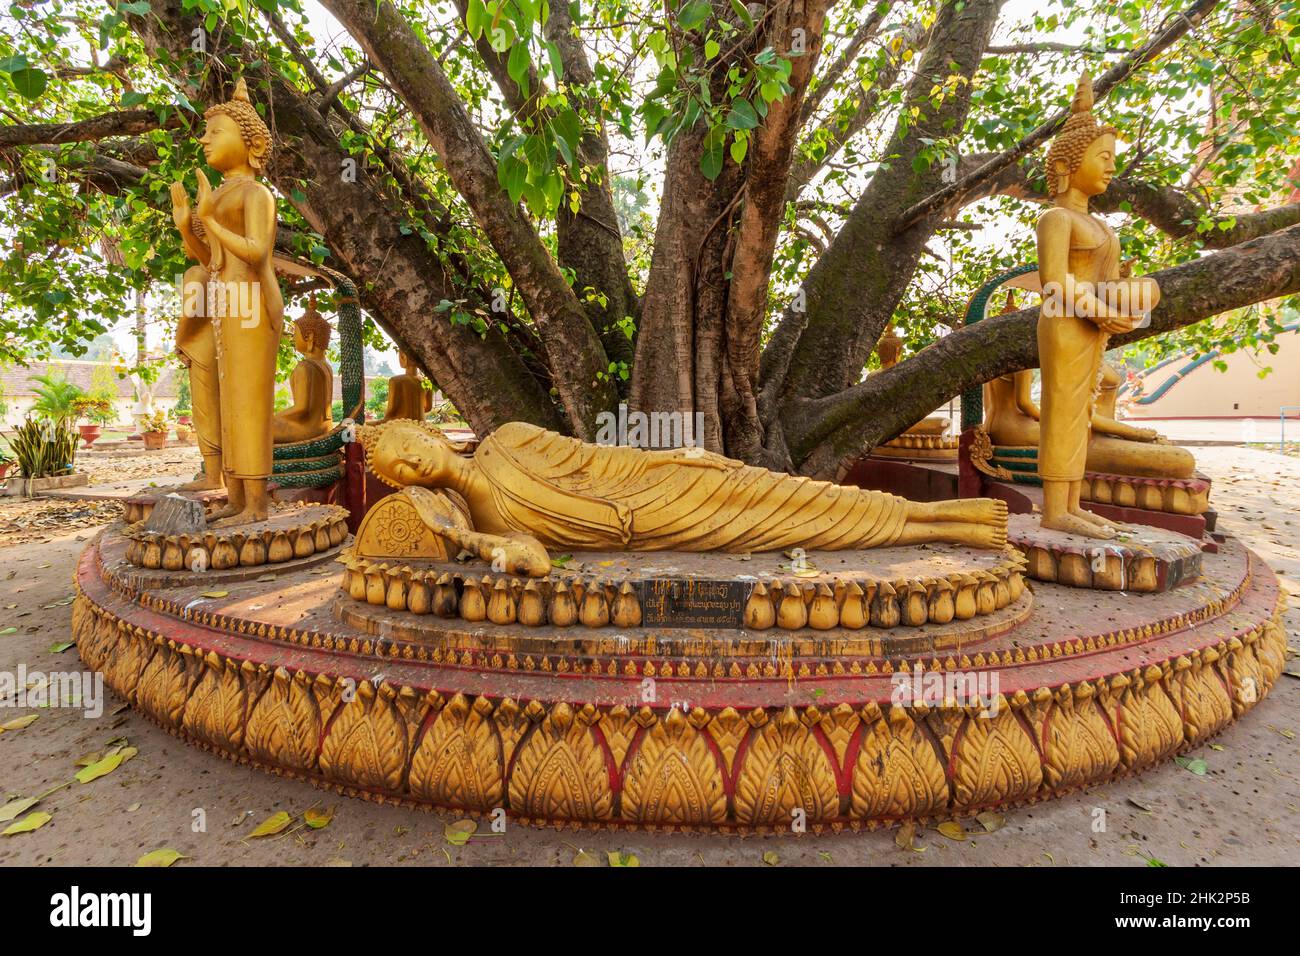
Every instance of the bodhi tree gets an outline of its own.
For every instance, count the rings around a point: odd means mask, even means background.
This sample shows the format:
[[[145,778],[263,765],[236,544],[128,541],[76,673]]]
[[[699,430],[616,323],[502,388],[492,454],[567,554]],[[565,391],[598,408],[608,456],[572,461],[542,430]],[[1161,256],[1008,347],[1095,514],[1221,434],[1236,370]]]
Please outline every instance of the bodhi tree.
[[[961,327],[966,297],[1001,270],[1032,260],[1032,224],[1046,195],[1041,159],[1083,68],[1093,73],[1098,113],[1125,135],[1118,176],[1096,207],[1123,227],[1126,257],[1164,289],[1151,323],[1122,342],[1189,329],[1198,343],[1245,338],[1266,345],[1278,322],[1246,309],[1300,291],[1300,203],[1290,202],[1300,133],[1300,9],[1295,2],[1004,0],[664,0],[459,0],[438,4],[401,0],[16,0],[0,34],[0,233],[6,236],[0,347],[11,357],[95,338],[134,291],[169,282],[184,268],[168,210],[168,186],[201,163],[194,141],[204,105],[221,101],[241,75],[277,139],[267,178],[279,196],[282,248],[352,276],[369,319],[412,355],[480,433],[515,418],[593,439],[598,415],[626,401],[633,410],[700,415],[706,447],[752,462],[826,478],[971,385],[1037,363],[1033,309]],[[909,356],[890,369],[867,375],[876,341],[891,323],[908,338]]]

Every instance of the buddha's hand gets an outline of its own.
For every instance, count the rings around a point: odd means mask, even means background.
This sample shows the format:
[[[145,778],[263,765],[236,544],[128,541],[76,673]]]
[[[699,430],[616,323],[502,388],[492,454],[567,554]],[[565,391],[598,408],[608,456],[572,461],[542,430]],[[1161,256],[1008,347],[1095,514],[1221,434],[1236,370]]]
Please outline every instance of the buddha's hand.
[[[1110,316],[1108,317],[1100,317],[1095,320],[1101,330],[1109,334],[1121,334],[1129,332],[1136,327],[1137,320],[1133,317],[1121,316]]]
[[[173,220],[177,228],[183,231],[189,228],[191,213],[189,198],[182,184],[174,181],[170,188],[172,203],[172,212]]]
[[[551,570],[550,558],[544,546],[535,538],[526,534],[515,532],[504,535],[497,535],[463,531],[458,534],[460,547],[476,554],[482,559],[491,563],[493,571],[534,577],[545,577]]]
[[[1163,437],[1156,430],[1147,428],[1135,428],[1134,440],[1145,442],[1160,443],[1164,441]]]
[[[195,214],[201,219],[210,217],[214,212],[213,192],[204,172],[200,168],[197,172],[197,181],[198,185],[196,197],[197,203]]]

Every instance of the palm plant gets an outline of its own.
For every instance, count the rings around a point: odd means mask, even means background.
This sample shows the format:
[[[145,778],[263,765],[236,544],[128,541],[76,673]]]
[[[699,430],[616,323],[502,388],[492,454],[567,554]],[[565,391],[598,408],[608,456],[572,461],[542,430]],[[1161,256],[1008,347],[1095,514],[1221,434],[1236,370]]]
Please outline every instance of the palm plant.
[[[50,372],[45,374],[32,376],[29,381],[39,383],[34,390],[37,397],[31,408],[32,412],[55,421],[66,421],[77,417],[75,402],[84,395],[83,390],[74,383],[68,381],[59,372]]]

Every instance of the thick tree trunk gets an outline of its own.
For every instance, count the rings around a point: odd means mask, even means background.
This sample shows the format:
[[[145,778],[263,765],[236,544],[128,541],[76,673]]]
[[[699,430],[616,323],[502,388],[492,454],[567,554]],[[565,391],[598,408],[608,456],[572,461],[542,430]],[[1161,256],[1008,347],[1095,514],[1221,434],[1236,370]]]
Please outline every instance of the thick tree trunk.
[[[386,0],[322,0],[324,4],[352,34],[410,108],[453,182],[513,279],[542,338],[551,375],[574,432],[584,438],[594,438],[596,414],[614,407],[614,388],[608,380],[608,359],[590,320],[518,203],[512,202],[497,181],[497,165],[441,67],[401,12]]]
[[[723,282],[721,256],[740,178],[740,169],[728,160],[717,180],[710,182],[698,168],[706,130],[701,125],[677,135],[668,151],[663,192],[650,271],[642,304],[629,403],[633,409],[648,413],[677,413],[689,422],[698,410],[704,417],[704,434],[693,436],[711,450],[722,451],[721,419],[717,401],[719,358],[725,302],[719,294]]]
[[[728,268],[726,319],[723,329],[725,342],[719,389],[719,409],[724,425],[724,441],[729,455],[746,460],[759,459],[765,434],[758,415],[757,394],[761,337],[768,310],[769,279],[778,236],[783,222],[793,151],[801,127],[804,96],[820,56],[825,15],[831,4],[825,0],[807,0],[801,4],[782,5],[771,19],[768,30],[769,42],[779,55],[790,58],[792,92],[768,105],[768,115],[751,136],[747,154],[743,199]]]

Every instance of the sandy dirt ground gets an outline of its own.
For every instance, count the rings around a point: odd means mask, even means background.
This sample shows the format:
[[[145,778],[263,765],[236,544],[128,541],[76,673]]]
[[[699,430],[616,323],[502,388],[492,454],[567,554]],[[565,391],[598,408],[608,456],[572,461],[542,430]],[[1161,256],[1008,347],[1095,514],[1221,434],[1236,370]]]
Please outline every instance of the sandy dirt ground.
[[[148,851],[171,847],[188,857],[176,865],[574,865],[580,851],[604,866],[611,851],[634,854],[641,865],[820,866],[855,864],[910,866],[1221,865],[1287,865],[1300,860],[1300,765],[1295,734],[1300,732],[1300,679],[1283,675],[1271,694],[1240,722],[1190,755],[1206,762],[1204,776],[1169,762],[1142,775],[1002,815],[1005,823],[994,831],[953,841],[930,827],[916,833],[911,850],[896,844],[896,831],[816,836],[735,837],[603,831],[553,831],[511,826],[502,834],[479,832],[464,846],[452,845],[444,831],[456,816],[375,805],[241,767],[188,747],[133,712],[109,692],[102,718],[89,720],[73,709],[0,709],[0,724],[30,712],[40,717],[24,729],[0,733],[0,800],[38,795],[72,781],[79,759],[125,737],[138,754],[101,779],[55,789],[36,806],[52,819],[36,832],[0,838],[0,864],[130,865]],[[87,526],[64,531],[28,528],[0,552],[0,671],[81,669],[74,647],[56,651],[69,637],[72,568],[95,528]],[[1291,593],[1300,595],[1300,461],[1251,448],[1197,448],[1201,469],[1216,481],[1212,495],[1223,528],[1243,539],[1278,571]],[[282,810],[296,822],[279,836],[251,839],[255,826]],[[300,824],[308,808],[335,812],[329,825],[315,831]],[[1287,621],[1292,647],[1300,642],[1300,599],[1292,596]],[[1300,674],[1300,662],[1291,661],[1286,669]]]

